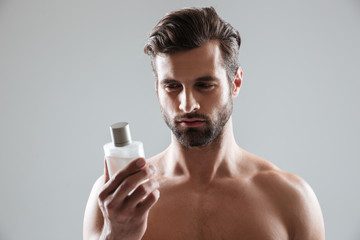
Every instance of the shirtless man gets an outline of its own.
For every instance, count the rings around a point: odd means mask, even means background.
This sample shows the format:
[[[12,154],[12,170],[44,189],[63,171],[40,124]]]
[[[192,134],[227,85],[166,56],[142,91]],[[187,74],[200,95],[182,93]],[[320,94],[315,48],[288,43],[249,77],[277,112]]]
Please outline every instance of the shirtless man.
[[[243,73],[237,62],[240,40],[239,33],[232,26],[220,19],[213,8],[196,9],[192,8],[173,12],[165,16],[151,32],[144,51],[150,55],[156,79],[156,90],[164,119],[171,130],[171,144],[165,151],[147,160],[141,158],[132,162],[124,169],[119,171],[110,180],[107,168],[104,174],[97,180],[91,192],[85,212],[84,225],[84,239],[159,240],[239,239],[248,240],[325,240],[324,225],[321,210],[315,194],[307,183],[299,177],[281,170],[271,163],[240,148],[235,142],[231,115],[233,99],[239,94]],[[145,179],[151,180],[138,186],[130,196],[129,192]]]

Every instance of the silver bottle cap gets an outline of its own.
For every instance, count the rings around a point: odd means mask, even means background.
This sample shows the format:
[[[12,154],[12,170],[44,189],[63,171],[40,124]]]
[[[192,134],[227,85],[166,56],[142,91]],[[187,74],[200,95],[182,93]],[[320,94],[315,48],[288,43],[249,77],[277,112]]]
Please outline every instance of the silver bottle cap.
[[[127,122],[121,122],[113,124],[110,127],[110,129],[112,141],[116,147],[122,147],[130,144],[132,140],[131,137],[129,125]]]

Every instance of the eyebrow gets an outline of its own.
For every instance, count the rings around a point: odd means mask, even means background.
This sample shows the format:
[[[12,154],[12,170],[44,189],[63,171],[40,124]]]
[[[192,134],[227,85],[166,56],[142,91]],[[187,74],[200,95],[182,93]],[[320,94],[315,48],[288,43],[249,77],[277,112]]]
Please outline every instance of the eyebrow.
[[[205,76],[203,76],[196,79],[195,78],[195,82],[204,82],[215,81],[219,79],[213,77],[209,75]],[[178,82],[177,80],[169,78],[167,78],[162,80],[161,79],[160,84],[167,84],[171,83]]]
[[[195,80],[198,81],[215,81],[219,79],[212,77],[214,76],[202,76],[204,77],[200,77]]]
[[[172,79],[164,79],[160,81],[160,84],[164,84],[162,85],[167,84],[177,82],[176,80]]]

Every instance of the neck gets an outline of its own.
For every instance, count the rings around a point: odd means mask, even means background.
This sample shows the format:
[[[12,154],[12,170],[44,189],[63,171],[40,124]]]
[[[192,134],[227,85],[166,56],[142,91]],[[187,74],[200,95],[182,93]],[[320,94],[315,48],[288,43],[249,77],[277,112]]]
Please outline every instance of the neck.
[[[232,119],[230,118],[217,138],[213,141],[205,146],[199,147],[184,147],[172,133],[172,142],[168,150],[169,158],[167,172],[173,175],[180,175],[185,176],[190,180],[202,184],[206,184],[219,177],[225,177],[233,175],[236,168],[236,164],[239,159],[240,149],[236,143],[234,138],[232,126]]]

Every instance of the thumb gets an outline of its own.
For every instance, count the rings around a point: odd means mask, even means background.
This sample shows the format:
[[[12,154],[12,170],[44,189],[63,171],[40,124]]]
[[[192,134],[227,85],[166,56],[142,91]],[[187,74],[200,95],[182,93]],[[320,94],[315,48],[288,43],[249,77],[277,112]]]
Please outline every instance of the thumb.
[[[107,163],[106,158],[104,160],[104,169],[105,183],[109,181],[110,177],[109,175]]]

